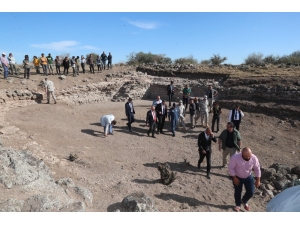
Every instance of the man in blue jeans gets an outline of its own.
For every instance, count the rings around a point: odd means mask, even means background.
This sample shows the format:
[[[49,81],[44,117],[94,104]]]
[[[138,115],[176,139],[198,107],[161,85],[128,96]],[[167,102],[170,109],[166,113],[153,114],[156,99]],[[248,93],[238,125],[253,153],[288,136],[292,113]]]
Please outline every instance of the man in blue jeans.
[[[2,66],[4,70],[4,79],[7,79],[9,71],[8,65],[9,67],[9,63],[8,59],[5,58],[6,54],[4,53],[2,53],[2,57],[0,57],[0,59]]]
[[[113,135],[113,125],[115,125],[117,123],[115,119],[114,115],[110,114],[109,115],[105,115],[100,118],[101,127],[102,125],[104,128],[104,135],[106,138],[108,133]]]
[[[248,202],[252,197],[254,193],[254,187],[260,187],[260,179],[261,175],[260,164],[257,157],[254,155],[249,147],[244,147],[241,153],[234,154],[230,159],[229,168],[228,166],[230,177],[231,175],[233,179],[234,191],[235,205],[234,210],[239,212],[241,204],[243,204],[245,210],[249,211],[250,209]],[[246,191],[242,198],[241,197],[243,185],[245,186]],[[252,170],[254,170],[255,176],[255,183],[252,174]]]

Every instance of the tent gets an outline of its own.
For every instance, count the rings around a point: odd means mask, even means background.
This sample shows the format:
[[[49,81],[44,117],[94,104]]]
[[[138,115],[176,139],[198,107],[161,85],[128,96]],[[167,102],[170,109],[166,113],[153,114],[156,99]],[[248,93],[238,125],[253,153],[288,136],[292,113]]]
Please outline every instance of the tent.
[[[286,189],[280,193],[270,200],[266,207],[266,211],[269,212],[300,212],[300,185],[292,187]]]

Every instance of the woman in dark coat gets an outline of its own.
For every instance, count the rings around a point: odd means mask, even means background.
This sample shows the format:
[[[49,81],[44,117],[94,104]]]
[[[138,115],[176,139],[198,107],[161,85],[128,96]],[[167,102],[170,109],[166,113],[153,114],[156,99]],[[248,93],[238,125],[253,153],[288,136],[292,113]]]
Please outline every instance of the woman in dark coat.
[[[64,75],[68,75],[68,70],[70,65],[70,63],[68,57],[65,57],[63,61],[64,73]],[[67,73],[64,72],[66,72],[67,70]]]

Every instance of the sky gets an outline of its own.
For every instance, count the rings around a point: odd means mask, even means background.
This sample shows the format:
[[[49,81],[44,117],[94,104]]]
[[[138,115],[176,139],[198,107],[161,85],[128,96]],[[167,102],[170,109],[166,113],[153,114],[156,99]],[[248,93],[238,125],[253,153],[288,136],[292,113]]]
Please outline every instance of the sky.
[[[111,51],[114,63],[126,62],[130,53],[136,53],[140,52],[156,54],[164,54],[174,60],[180,58],[192,56],[199,61],[209,59],[214,55],[218,54],[222,57],[228,57],[224,63],[233,64],[241,64],[250,53],[261,53],[265,56],[272,54],[282,56],[300,50],[300,31],[299,27],[300,13],[296,12],[211,12],[200,11],[196,12],[177,11],[161,12],[137,12],[120,11],[102,12],[89,12],[81,11],[75,8],[69,12],[43,11],[43,7],[33,12],[21,7],[18,11],[12,6],[13,10],[1,11],[0,16],[0,21],[5,24],[5,31],[1,31],[0,46],[0,52],[12,53],[19,64],[27,54],[31,58],[35,55],[40,57],[41,53],[54,56],[68,53],[72,56],[78,56],[95,53],[100,55],[104,50],[107,55]]]

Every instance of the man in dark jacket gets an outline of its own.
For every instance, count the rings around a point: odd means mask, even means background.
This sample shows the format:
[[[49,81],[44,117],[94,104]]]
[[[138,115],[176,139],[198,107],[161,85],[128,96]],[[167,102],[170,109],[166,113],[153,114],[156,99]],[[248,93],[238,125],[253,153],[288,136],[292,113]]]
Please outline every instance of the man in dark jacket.
[[[216,133],[217,132],[219,131],[220,115],[222,112],[220,105],[219,107],[219,102],[214,102],[213,105],[213,110],[212,108],[213,112],[212,125],[212,132],[214,132],[214,127],[216,120],[217,122],[217,129]]]
[[[156,115],[155,106],[151,106],[151,110],[148,111],[146,115],[146,125],[147,127],[149,123],[149,130],[147,132],[148,137],[151,131],[152,134],[152,137],[155,138],[154,132],[155,132],[157,116]]]
[[[167,87],[167,94],[169,98],[169,107],[171,107],[171,104],[172,98],[174,94],[174,88],[173,81],[171,81],[171,82]]]
[[[110,52],[109,53],[109,54],[107,58],[108,60],[108,65],[107,63],[108,69],[110,68],[111,70],[112,66],[112,56]]]
[[[212,132],[210,128],[206,128],[206,130],[199,134],[198,139],[199,153],[198,168],[200,169],[202,161],[206,156],[207,166],[207,178],[210,179],[211,160],[211,152],[212,154],[211,145],[211,141],[217,142],[217,141]]]
[[[195,128],[195,119],[196,107],[193,99],[190,99],[189,110],[190,114],[191,128],[191,129]]]
[[[134,116],[135,112],[134,107],[132,102],[132,98],[129,98],[126,104],[125,105],[125,113],[128,120],[127,126],[128,126],[130,132],[132,132],[131,124],[134,122]]]
[[[228,120],[228,122],[233,122],[236,130],[239,130],[240,125],[241,121],[241,119],[244,115],[244,114],[240,109],[239,105],[235,105],[235,109],[234,107],[230,112]]]
[[[94,60],[92,54],[90,54],[88,58],[87,63],[88,63],[90,68],[90,72],[94,74]]]
[[[105,70],[106,63],[107,57],[107,56],[103,50],[103,53],[101,55],[101,60],[103,64],[103,69]]]
[[[163,133],[163,131],[165,120],[167,117],[168,108],[166,104],[166,101],[164,100],[163,99],[162,103],[157,104],[155,108],[157,116],[158,122],[157,133],[159,133],[159,131],[162,135]]]

